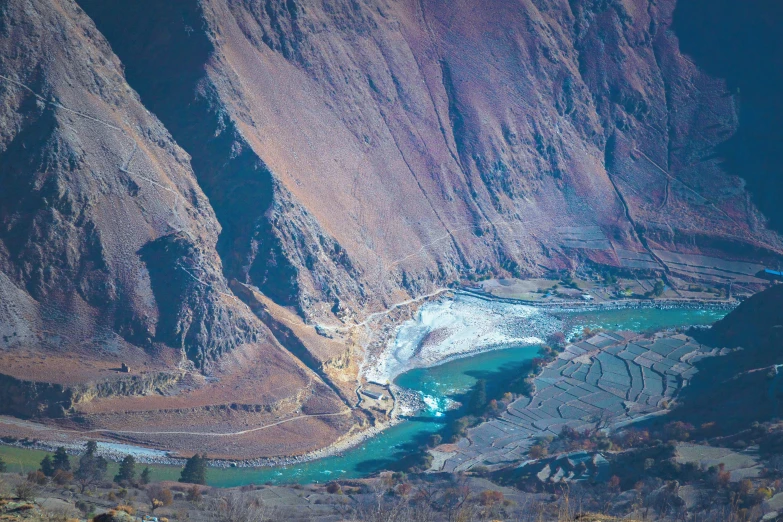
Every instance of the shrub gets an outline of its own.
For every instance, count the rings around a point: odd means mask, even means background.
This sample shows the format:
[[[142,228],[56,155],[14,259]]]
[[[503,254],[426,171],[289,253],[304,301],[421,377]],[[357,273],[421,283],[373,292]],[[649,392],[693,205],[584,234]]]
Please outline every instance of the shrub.
[[[756,492],[758,503],[768,500],[773,496],[773,490],[767,487],[759,487]]]
[[[454,420],[450,425],[450,430],[452,433],[451,442],[456,442],[458,439],[466,434],[467,429],[471,424],[474,419],[471,417],[462,417]]]
[[[163,503],[164,506],[168,506],[172,504],[173,502],[173,495],[171,491],[171,490],[165,488],[161,490],[160,495],[160,499]]]
[[[486,490],[481,492],[479,499],[480,503],[485,506],[491,506],[503,502],[504,496],[502,492],[493,490]]]
[[[146,491],[152,511],[160,507],[172,505],[173,501],[173,495],[170,489],[157,485],[149,486]]]
[[[114,509],[117,511],[121,511],[126,513],[131,516],[135,514],[136,510],[132,506],[128,505],[119,505]]]
[[[56,470],[52,479],[58,486],[63,486],[72,482],[74,477],[72,472],[61,469]]]
[[[334,482],[332,482],[327,485],[326,489],[328,493],[332,494],[336,494],[340,492],[341,492],[341,487],[338,483]]]
[[[404,497],[408,496],[412,490],[412,486],[411,485],[407,483],[403,483],[403,484],[398,485],[396,489],[396,492],[399,496]]]
[[[187,496],[187,500],[193,502],[197,502],[202,499],[202,495],[200,489],[195,485],[188,490]]]
[[[479,465],[472,468],[471,467],[471,471],[477,475],[484,475],[488,473],[489,473],[489,469],[485,466]]]
[[[552,346],[555,349],[562,349],[566,343],[566,339],[564,333],[559,331],[549,335],[546,340],[548,345]]]
[[[530,447],[528,454],[531,459],[540,459],[546,457],[548,453],[547,447],[537,444]]]
[[[39,485],[45,485],[48,480],[47,476],[41,471],[39,470],[37,471],[33,471],[27,474],[27,481]]]
[[[35,483],[28,481],[23,481],[16,485],[14,492],[16,497],[22,500],[32,500],[37,492],[37,489]]]
[[[690,439],[690,435],[694,430],[694,425],[680,421],[673,421],[665,425],[663,429],[664,435],[667,440],[679,440],[681,441]]]

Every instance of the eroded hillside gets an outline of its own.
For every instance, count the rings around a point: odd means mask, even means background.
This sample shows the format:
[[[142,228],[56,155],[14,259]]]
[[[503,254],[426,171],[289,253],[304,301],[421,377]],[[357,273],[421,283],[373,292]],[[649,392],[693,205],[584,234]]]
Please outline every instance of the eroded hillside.
[[[282,452],[298,451],[333,441],[365,417],[349,415],[365,338],[318,336],[315,326],[359,322],[372,313],[482,273],[528,276],[589,265],[663,273],[671,287],[692,280],[753,282],[757,269],[780,262],[781,239],[767,227],[737,169],[727,172],[718,147],[738,132],[737,93],[684,56],[671,26],[676,0],[649,3],[641,0],[583,1],[187,0],[177,2],[100,0],[12,0],[0,8],[0,224],[0,323],[4,372],[23,390],[42,382],[82,387],[55,405],[95,429],[122,427],[109,411],[130,411],[153,430],[181,414],[180,426],[209,425],[210,410],[231,418],[235,431],[271,420],[324,424],[298,431]],[[122,362],[147,377],[133,385],[119,369]],[[27,415],[38,399],[24,392],[15,401]],[[102,394],[92,385],[99,380],[117,381]],[[194,436],[190,449],[205,446]]]
[[[779,238],[764,229],[764,220],[749,200],[740,178],[726,174],[714,149],[738,128],[735,101],[722,80],[706,76],[681,54],[670,24],[675,2],[480,2],[192,2],[172,7],[83,0],[82,4],[125,62],[130,80],[187,151],[193,150],[195,171],[224,228],[219,249],[229,276],[257,286],[278,302],[298,307],[306,317],[321,316],[330,309],[357,311],[403,293],[415,294],[480,270],[503,269],[522,275],[571,266],[580,258],[622,267],[670,270],[668,251],[769,261],[780,250]]]
[[[135,411],[148,431],[177,425],[173,418],[208,416],[214,410],[233,412],[234,422],[241,422],[243,415],[283,417],[304,411],[340,411],[339,398],[296,358],[279,345],[267,327],[230,291],[215,248],[221,228],[190,167],[190,157],[176,144],[159,120],[147,111],[123,77],[122,65],[91,21],[73,1],[13,1],[0,8],[0,97],[3,123],[0,130],[0,347],[2,412],[26,417],[82,415],[81,405],[113,399],[115,415]],[[125,404],[132,396],[177,395],[177,401],[146,402]],[[312,434],[286,436],[293,451],[304,438],[312,448]],[[80,417],[81,427],[105,428],[108,423]],[[348,427],[321,432],[332,440]],[[196,441],[189,450],[205,447],[203,441]],[[199,371],[214,376],[205,381]]]

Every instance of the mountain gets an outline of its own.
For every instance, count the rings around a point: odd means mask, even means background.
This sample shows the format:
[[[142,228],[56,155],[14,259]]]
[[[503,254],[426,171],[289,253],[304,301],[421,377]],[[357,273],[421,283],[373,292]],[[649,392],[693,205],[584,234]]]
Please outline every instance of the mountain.
[[[327,317],[330,309],[357,312],[380,302],[390,304],[402,293],[414,295],[473,273],[499,269],[523,276],[575,265],[575,258],[627,268],[679,270],[672,253],[719,255],[765,262],[780,256],[780,238],[768,231],[738,176],[729,175],[715,149],[738,130],[737,101],[723,81],[704,74],[679,49],[671,25],[675,3],[619,2],[372,2],[187,2],[162,9],[156,2],[129,3],[82,0],[79,5],[91,16],[124,63],[130,83],[193,158],[193,168],[224,229],[218,247],[227,277],[254,285],[278,303],[295,307],[307,318]]]
[[[783,211],[778,203],[783,195],[783,186],[780,182],[783,171],[783,153],[779,145],[783,137],[783,128],[779,125],[783,112],[783,101],[779,95],[783,85],[783,42],[779,37],[779,28],[783,22],[783,12],[774,0],[736,3],[729,0],[680,0],[675,14],[673,27],[680,38],[681,50],[691,56],[708,74],[726,79],[728,86],[736,95],[741,110],[737,132],[719,146],[719,153],[725,158],[728,171],[742,176],[757,205],[769,220],[770,225],[779,231],[783,228]]]
[[[532,276],[584,266],[662,273],[673,286],[692,280],[753,282],[758,267],[779,263],[783,245],[754,202],[766,209],[764,186],[726,159],[722,147],[742,130],[741,95],[712,68],[702,69],[680,49],[678,33],[688,33],[693,10],[673,29],[676,1],[604,0],[565,1],[317,0],[184,0],[177,2],[98,0],[9,0],[0,9],[0,290],[1,366],[12,406],[0,411],[35,416],[35,403],[96,428],[113,425],[109,410],[136,412],[144,425],[170,424],[170,410],[209,417],[208,411],[235,412],[237,426],[266,415],[318,423],[291,436],[296,451],[326,445],[366,419],[362,413],[349,413],[365,341],[318,336],[315,325],[358,322],[371,313],[481,274]],[[284,450],[264,441],[265,455]],[[54,385],[45,401],[39,383]]]
[[[27,417],[66,415],[81,422],[80,427],[112,427],[112,415],[146,426],[197,426],[203,416],[209,426],[222,411],[238,410],[226,425],[267,410],[281,415],[310,407],[331,412],[343,402],[306,366],[282,347],[262,322],[230,291],[216,247],[222,229],[192,170],[191,159],[127,83],[119,60],[88,16],[74,2],[16,1],[7,3],[0,10],[0,92],[2,115],[0,134],[0,344],[0,412]],[[309,435],[288,434],[289,447],[296,451],[297,443],[318,447]],[[328,427],[320,432],[329,442],[342,432]],[[175,394],[177,400],[154,402],[159,393]],[[214,377],[205,381],[194,368]]]
[[[695,425],[712,421],[725,431],[746,429],[753,422],[767,421],[780,416],[783,411],[783,387],[780,381],[780,366],[783,359],[783,284],[777,284],[766,290],[752,296],[706,331],[695,332],[696,338],[703,343],[720,348],[732,348],[734,352],[726,356],[699,361],[696,365],[699,371],[681,396],[682,407],[674,410],[673,416]]]

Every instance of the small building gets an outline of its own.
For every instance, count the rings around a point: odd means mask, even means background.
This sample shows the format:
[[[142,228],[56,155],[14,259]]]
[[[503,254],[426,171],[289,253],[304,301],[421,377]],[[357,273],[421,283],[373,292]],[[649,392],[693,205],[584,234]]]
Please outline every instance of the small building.
[[[586,301],[591,301],[595,298],[591,295],[586,293],[584,294],[582,294],[581,298]]]
[[[783,281],[783,270],[774,270],[766,268],[758,273],[757,277],[768,280],[775,281]]]
[[[362,390],[363,394],[372,399],[377,400],[381,400],[385,399],[385,395],[384,394],[371,391],[367,390]]]

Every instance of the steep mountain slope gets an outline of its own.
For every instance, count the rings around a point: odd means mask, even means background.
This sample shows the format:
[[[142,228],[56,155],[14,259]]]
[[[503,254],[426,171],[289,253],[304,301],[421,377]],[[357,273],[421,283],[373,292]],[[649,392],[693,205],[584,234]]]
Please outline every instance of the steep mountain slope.
[[[764,0],[753,2],[733,2],[729,0],[681,0],[676,8],[674,28],[681,42],[682,51],[692,56],[695,62],[710,74],[726,79],[731,90],[739,101],[740,125],[736,133],[720,147],[721,154],[727,158],[730,171],[743,177],[756,203],[776,230],[783,231],[783,210],[779,205],[783,192],[783,149],[779,146],[783,139],[783,128],[780,124],[783,113],[783,100],[780,95],[783,85],[783,41],[780,37],[780,28],[783,23],[783,10],[775,0]]]
[[[1,200],[0,266],[5,314],[2,323],[5,345],[12,348],[40,345],[72,351],[78,349],[115,351],[137,347],[155,349],[156,342],[182,349],[199,364],[259,335],[255,321],[234,298],[224,295],[227,289],[214,248],[220,229],[209,204],[194,179],[186,156],[156,119],[147,112],[123,79],[120,63],[90,21],[72,2],[11,2],[2,10],[2,127],[0,163]],[[50,334],[38,339],[23,326],[28,321]]]
[[[480,2],[291,2],[194,1],[161,8],[155,2],[128,3],[80,0],[125,63],[130,82],[194,158],[194,169],[224,228],[219,248],[227,275],[256,286],[278,302],[298,307],[306,317],[318,317],[331,308],[357,311],[380,300],[390,302],[401,291],[413,294],[473,272],[499,267],[521,275],[570,266],[579,258],[624,267],[672,271],[670,252],[727,256],[768,262],[780,252],[780,239],[764,229],[764,220],[748,199],[741,180],[726,173],[714,149],[737,129],[736,107],[723,82],[704,74],[680,53],[670,26],[674,2]]]
[[[699,372],[681,398],[683,406],[674,411],[675,417],[696,425],[706,422],[715,422],[723,429],[747,429],[752,422],[779,418],[783,410],[783,384],[780,366],[783,362],[783,285],[778,284],[751,297],[708,330],[695,334],[699,340],[715,347],[739,348],[739,350],[725,357],[697,362]]]
[[[122,430],[123,416],[149,427],[149,438],[132,431],[137,440],[158,445],[171,443],[162,426],[207,426],[216,410],[243,437],[238,454],[299,452],[330,443],[365,417],[350,413],[364,338],[359,334],[328,339],[316,325],[359,322],[369,314],[475,275],[492,272],[525,276],[591,264],[663,273],[673,286],[682,280],[749,281],[761,265],[779,262],[783,243],[766,225],[737,171],[728,172],[717,152],[738,129],[736,98],[724,81],[704,73],[682,54],[671,26],[675,0],[653,3],[640,0],[457,0],[180,0],[12,0],[0,6],[0,355],[6,411],[24,415],[69,413],[88,428]],[[242,428],[272,419],[288,423],[264,444]],[[191,451],[219,442],[204,434],[187,439]],[[128,363],[131,376],[116,371]]]
[[[72,1],[18,0],[0,6],[0,294],[0,412],[27,416],[72,414],[92,401],[115,399],[114,415],[127,410],[122,397],[166,392],[177,399],[160,398],[154,405],[133,405],[133,411],[144,411],[144,424],[151,430],[159,423],[171,428],[173,407],[180,417],[235,406],[234,422],[242,422],[243,410],[255,417],[292,414],[303,408],[337,411],[343,405],[333,391],[280,345],[266,327],[229,289],[215,248],[221,228],[210,205],[193,176],[188,157],[127,84],[119,61],[86,14]],[[312,446],[312,433],[286,439],[295,453],[302,439]],[[104,419],[82,417],[82,427],[106,428]],[[323,431],[327,443],[341,434],[343,427]],[[207,446],[198,440],[187,449],[194,451]],[[231,383],[242,389],[242,394],[228,388]],[[209,373],[213,378],[206,381],[199,372]]]

